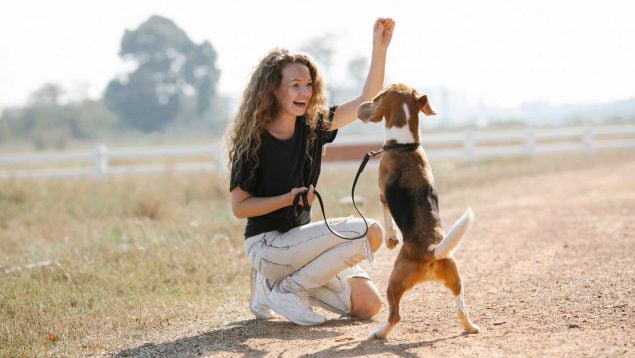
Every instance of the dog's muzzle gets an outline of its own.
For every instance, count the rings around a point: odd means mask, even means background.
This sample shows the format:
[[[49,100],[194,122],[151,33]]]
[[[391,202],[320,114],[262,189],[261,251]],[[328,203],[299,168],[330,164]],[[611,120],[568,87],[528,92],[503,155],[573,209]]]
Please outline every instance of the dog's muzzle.
[[[368,123],[372,117],[374,113],[374,107],[373,102],[369,101],[363,103],[358,107],[357,116],[359,119],[365,123]]]

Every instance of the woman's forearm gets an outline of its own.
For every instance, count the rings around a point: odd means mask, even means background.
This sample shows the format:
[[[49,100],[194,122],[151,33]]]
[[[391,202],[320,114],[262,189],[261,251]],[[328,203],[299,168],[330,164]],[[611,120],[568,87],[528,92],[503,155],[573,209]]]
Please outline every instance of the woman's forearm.
[[[385,71],[387,52],[391,40],[394,27],[394,21],[390,19],[379,18],[376,22],[373,28],[373,43],[370,66],[362,92],[358,97],[342,104],[337,108],[331,124],[331,130],[340,128],[354,121],[357,117],[357,109],[363,102],[371,100],[379,93],[383,86]]]
[[[243,218],[261,216],[287,206],[289,206],[293,203],[292,198],[289,193],[271,197],[257,197],[251,196],[232,203],[232,209],[235,216],[239,218]]]
[[[359,103],[370,100],[380,91],[383,85],[385,74],[385,69],[387,53],[387,49],[383,48],[373,48],[370,66],[366,81],[365,82],[362,93],[358,101]]]
[[[314,201],[315,197],[313,184],[309,188],[303,187],[292,188],[290,192],[276,196],[268,197],[264,197],[254,196],[239,187],[234,188],[231,193],[232,207],[232,211],[237,218],[243,218],[261,216],[282,208],[292,205],[295,197],[300,193],[306,192],[306,197],[309,205]]]

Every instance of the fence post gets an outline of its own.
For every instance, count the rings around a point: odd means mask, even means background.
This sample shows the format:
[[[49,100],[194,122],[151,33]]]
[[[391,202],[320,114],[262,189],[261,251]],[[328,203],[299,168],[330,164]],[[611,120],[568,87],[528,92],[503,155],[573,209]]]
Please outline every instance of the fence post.
[[[525,143],[526,155],[531,156],[529,157],[534,156],[535,152],[535,144],[536,146],[535,136],[533,131],[531,128],[527,128],[525,132]]]
[[[466,161],[470,164],[473,164],[475,161],[475,140],[474,136],[475,136],[472,130],[468,129],[465,133],[464,145],[464,149],[466,157]]]
[[[104,177],[107,173],[109,165],[108,160],[108,147],[104,144],[100,144],[95,147],[95,175],[98,177]]]
[[[583,150],[588,154],[592,154],[594,151],[594,139],[593,128],[590,126],[586,126],[583,133],[582,142]]]

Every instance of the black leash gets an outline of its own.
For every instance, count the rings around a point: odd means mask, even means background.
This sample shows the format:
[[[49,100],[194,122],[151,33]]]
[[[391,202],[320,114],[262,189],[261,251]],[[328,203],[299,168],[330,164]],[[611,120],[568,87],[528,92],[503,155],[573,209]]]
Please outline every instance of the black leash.
[[[403,151],[416,150],[421,145],[418,143],[401,144],[397,143],[398,144],[385,145],[379,150],[366,153],[361,163],[357,172],[352,186],[351,197],[354,208],[362,219],[365,225],[365,229],[362,234],[352,237],[347,237],[338,233],[331,228],[326,217],[323,201],[321,196],[315,189],[314,193],[318,199],[326,226],[333,235],[346,240],[354,240],[362,238],[366,236],[368,232],[368,224],[365,218],[360,211],[355,202],[355,190],[358,179],[370,159],[384,152],[391,151]],[[298,208],[308,210],[309,206],[307,194],[309,192],[305,192],[296,194],[292,205],[294,216],[297,212]],[[303,207],[299,207],[299,202],[302,198]]]

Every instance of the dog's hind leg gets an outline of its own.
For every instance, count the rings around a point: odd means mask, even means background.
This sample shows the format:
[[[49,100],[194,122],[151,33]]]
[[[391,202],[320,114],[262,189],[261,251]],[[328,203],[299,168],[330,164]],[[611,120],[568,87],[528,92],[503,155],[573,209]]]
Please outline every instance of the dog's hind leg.
[[[389,307],[389,314],[388,321],[384,324],[376,329],[371,333],[370,338],[374,338],[385,339],[388,334],[401,319],[399,311],[401,298],[406,291],[414,286],[419,281],[419,277],[416,263],[403,263],[405,260],[399,255],[392,273],[390,279],[387,291],[387,299]]]
[[[388,334],[401,319],[399,312],[399,304],[402,297],[405,291],[404,287],[401,284],[391,280],[387,291],[387,295],[389,306],[389,314],[388,321],[376,329],[371,333],[370,338],[385,339]]]
[[[437,278],[441,280],[446,287],[451,290],[455,298],[458,312],[458,317],[464,329],[465,333],[479,333],[479,327],[471,321],[468,313],[465,307],[463,293],[463,288],[459,272],[456,263],[452,257],[448,257],[448,258],[435,262],[435,274]]]
[[[461,286],[460,293],[455,296],[458,312],[458,316],[460,321],[464,328],[465,333],[469,333],[471,334],[479,332],[480,328],[470,320],[469,314],[467,312],[464,305],[463,291]]]

